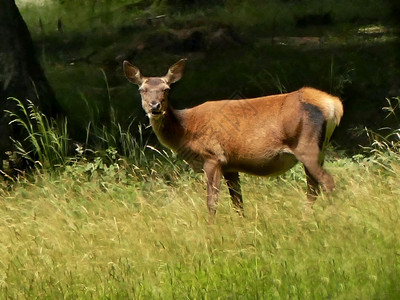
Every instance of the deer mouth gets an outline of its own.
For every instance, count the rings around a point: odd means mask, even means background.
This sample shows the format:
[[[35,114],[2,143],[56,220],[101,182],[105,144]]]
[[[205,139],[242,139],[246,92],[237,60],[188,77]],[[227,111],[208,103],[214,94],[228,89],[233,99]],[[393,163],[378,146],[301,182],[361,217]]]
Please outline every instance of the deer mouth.
[[[149,113],[149,116],[152,117],[158,117],[162,115],[163,113],[164,112],[160,109],[151,109]]]
[[[157,116],[162,114],[162,111],[160,110],[151,110],[151,115]]]

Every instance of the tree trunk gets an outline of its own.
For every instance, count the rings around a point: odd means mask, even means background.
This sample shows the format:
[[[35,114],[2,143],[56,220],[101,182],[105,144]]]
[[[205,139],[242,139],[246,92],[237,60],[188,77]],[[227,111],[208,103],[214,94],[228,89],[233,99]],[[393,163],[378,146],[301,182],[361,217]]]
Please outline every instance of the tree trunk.
[[[12,144],[9,137],[17,138],[21,138],[20,128],[13,128],[8,125],[10,120],[3,110],[10,110],[15,111],[16,107],[14,101],[7,100],[8,97],[15,97],[25,103],[27,99],[31,100],[35,105],[39,106],[44,113],[53,116],[60,111],[58,104],[55,99],[54,93],[48,82],[36,56],[34,46],[28,29],[16,5],[14,0],[0,0],[0,170],[5,157],[6,159],[5,151],[12,151]]]

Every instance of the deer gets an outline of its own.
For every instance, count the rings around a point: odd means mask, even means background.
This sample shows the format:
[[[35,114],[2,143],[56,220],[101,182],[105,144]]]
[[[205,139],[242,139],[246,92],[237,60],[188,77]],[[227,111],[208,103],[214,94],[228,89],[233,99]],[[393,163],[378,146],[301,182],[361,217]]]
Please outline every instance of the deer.
[[[173,108],[169,102],[168,95],[171,85],[182,78],[187,58],[184,58],[172,65],[163,77],[144,77],[139,68],[124,60],[123,65],[124,74],[129,81],[138,86],[143,108],[149,119],[152,128],[160,143],[179,155],[198,171],[204,171],[207,184],[207,205],[210,218],[216,215],[221,178],[224,177],[228,188],[233,207],[240,215],[244,216],[243,202],[239,172],[261,176],[273,176],[281,174],[290,169],[299,161],[303,164],[306,176],[307,188],[306,204],[311,207],[322,190],[330,193],[335,187],[334,179],[323,167],[325,149],[336,126],[338,126],[343,115],[343,107],[340,98],[310,87],[304,87],[293,92],[247,99],[207,101],[195,107],[179,110]]]

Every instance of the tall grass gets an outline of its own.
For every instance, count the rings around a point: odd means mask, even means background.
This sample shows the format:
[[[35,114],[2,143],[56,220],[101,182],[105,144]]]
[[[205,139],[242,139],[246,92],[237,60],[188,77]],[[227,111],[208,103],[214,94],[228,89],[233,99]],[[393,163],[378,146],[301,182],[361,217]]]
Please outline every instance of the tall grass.
[[[387,112],[387,118],[394,118],[393,124],[398,128],[386,127],[382,128],[378,131],[373,131],[365,127],[364,131],[368,137],[370,142],[370,146],[363,147],[366,152],[367,150],[367,159],[370,159],[370,155],[372,155],[372,159],[383,167],[394,172],[392,169],[392,163],[400,158],[400,120],[399,116],[400,108],[400,97],[395,97],[391,98],[387,98],[387,106],[383,107],[383,110]]]
[[[312,211],[304,210],[305,180],[300,167],[277,180],[243,175],[246,218],[242,219],[233,212],[227,190],[223,187],[216,223],[208,226],[205,199],[205,184],[202,178],[183,171],[173,182],[159,177],[149,181],[138,181],[134,174],[122,169],[110,170],[89,179],[72,168],[58,175],[45,172],[35,177],[35,182],[22,181],[11,190],[0,190],[0,232],[3,241],[0,245],[0,298],[92,298],[131,299],[176,298],[203,299],[207,298],[280,299],[394,299],[399,295],[400,263],[399,221],[400,214],[398,175],[386,171],[371,161],[362,164],[345,158],[325,165],[335,176],[338,186],[333,194],[320,196]],[[396,173],[400,172],[400,161],[392,165]]]
[[[27,136],[22,140],[13,140],[16,149],[16,153],[23,158],[31,163],[40,165],[41,167],[52,168],[55,166],[63,165],[67,162],[68,146],[69,141],[68,137],[67,122],[66,118],[62,123],[48,118],[28,99],[26,107],[19,99],[9,97],[8,101],[15,101],[18,111],[5,111],[11,118],[10,125],[15,125],[22,128],[23,136]]]
[[[149,130],[147,133],[145,126],[132,120],[125,129],[117,120],[117,113],[112,104],[112,99],[109,84],[106,73],[102,70],[101,70],[107,94],[107,99],[104,112],[106,121],[101,124],[98,121],[100,113],[99,112],[99,107],[95,104],[89,103],[84,95],[82,93],[82,101],[86,104],[88,119],[89,120],[86,129],[86,140],[85,144],[93,147],[99,151],[109,151],[112,149],[117,149],[119,155],[124,157],[131,163],[138,167],[144,167],[149,164],[148,155],[146,151],[148,144]],[[132,128],[132,127],[137,124],[137,128]]]
[[[109,108],[110,120],[109,126],[104,125],[100,127],[94,125],[89,121],[86,131],[86,144],[75,143],[68,138],[67,119],[65,118],[62,122],[47,118],[29,99],[26,106],[19,100],[11,97],[8,101],[16,101],[17,111],[6,111],[11,118],[10,125],[14,125],[22,128],[21,139],[13,139],[15,150],[14,155],[27,161],[36,168],[54,170],[60,167],[67,167],[67,172],[75,171],[73,173],[84,175],[86,179],[96,177],[100,174],[111,174],[119,176],[116,172],[122,167],[139,181],[147,181],[156,178],[163,178],[169,181],[179,177],[181,172],[188,169],[187,165],[169,151],[157,148],[149,144],[149,134],[144,132],[145,128],[143,124],[138,125],[137,134],[133,134],[132,126],[133,122],[124,130],[120,124],[116,122],[115,112],[110,104]]]

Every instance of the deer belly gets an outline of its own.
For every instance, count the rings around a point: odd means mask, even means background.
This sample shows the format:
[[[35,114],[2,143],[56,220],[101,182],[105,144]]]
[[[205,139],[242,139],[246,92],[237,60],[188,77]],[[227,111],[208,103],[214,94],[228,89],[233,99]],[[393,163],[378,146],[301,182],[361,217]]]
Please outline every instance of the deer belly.
[[[272,176],[281,174],[285,172],[294,166],[298,161],[294,155],[290,153],[286,152],[279,152],[274,155],[270,155],[261,157],[256,157],[252,158],[248,157],[235,161],[233,161],[227,165],[227,171],[235,171],[247,173],[260,176]]]

